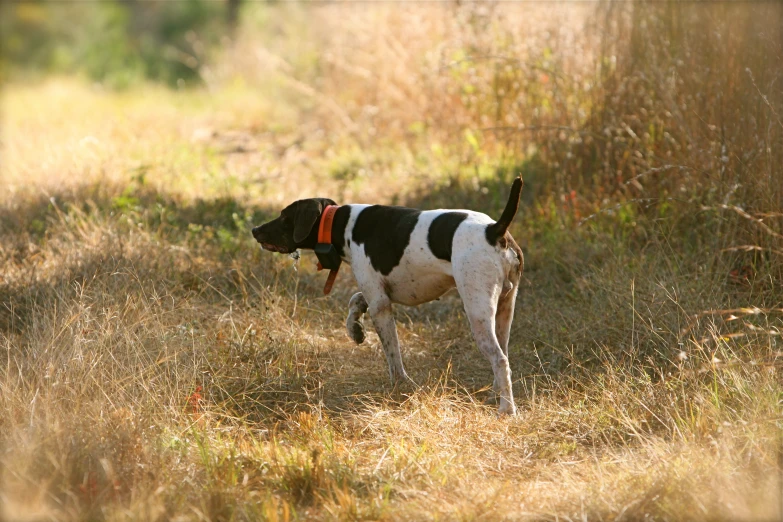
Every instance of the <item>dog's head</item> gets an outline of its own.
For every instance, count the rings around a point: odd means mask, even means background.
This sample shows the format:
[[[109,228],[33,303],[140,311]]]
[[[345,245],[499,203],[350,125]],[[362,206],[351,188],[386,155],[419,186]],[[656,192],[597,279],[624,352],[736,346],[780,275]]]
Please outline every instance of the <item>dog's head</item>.
[[[280,253],[291,253],[300,248],[314,249],[317,241],[319,219],[326,206],[336,204],[333,200],[325,198],[310,198],[296,201],[282,210],[279,217],[267,223],[253,228],[252,233],[257,242],[259,242],[264,249]]]

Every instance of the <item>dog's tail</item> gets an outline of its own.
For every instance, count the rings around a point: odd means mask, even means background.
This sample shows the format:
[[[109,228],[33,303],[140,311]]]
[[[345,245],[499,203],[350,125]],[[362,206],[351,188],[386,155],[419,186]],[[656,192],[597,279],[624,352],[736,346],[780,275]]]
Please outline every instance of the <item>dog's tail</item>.
[[[521,192],[524,183],[521,176],[516,178],[513,182],[509,199],[503,212],[499,220],[495,223],[487,227],[486,232],[486,238],[491,245],[496,245],[499,239],[504,236],[513,219],[518,211]]]

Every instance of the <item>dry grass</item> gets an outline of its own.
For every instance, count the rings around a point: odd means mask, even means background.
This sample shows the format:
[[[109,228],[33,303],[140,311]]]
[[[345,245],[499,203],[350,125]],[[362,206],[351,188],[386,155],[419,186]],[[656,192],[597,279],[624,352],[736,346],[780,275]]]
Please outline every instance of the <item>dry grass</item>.
[[[178,92],[146,85],[118,94],[68,78],[4,89],[0,210],[0,520],[291,520],[297,519],[472,520],[778,520],[782,506],[780,336],[783,320],[782,130],[779,72],[756,67],[780,48],[740,38],[693,62],[706,70],[725,62],[720,78],[696,68],[683,82],[703,81],[712,99],[699,99],[695,85],[666,84],[669,49],[647,40],[656,57],[641,68],[623,54],[611,69],[600,53],[632,40],[632,22],[646,18],[657,35],[660,12],[612,8],[533,11],[477,4],[458,7],[281,7],[249,9],[243,35],[211,69],[202,71],[208,89]],[[533,188],[513,231],[526,248],[526,284],[517,309],[510,349],[519,416],[501,419],[484,403],[492,373],[470,338],[460,301],[454,293],[423,307],[396,310],[406,365],[421,389],[390,389],[376,334],[358,348],[343,333],[344,307],[355,288],[349,269],[342,273],[330,298],[321,297],[322,278],[306,255],[300,263],[259,251],[247,231],[293,198],[327,194],[342,201],[374,201],[471,208],[497,214],[506,195],[506,180],[520,168]],[[763,11],[709,11],[714,34],[771,16]],[[721,53],[748,53],[753,80]],[[693,50],[706,43],[682,37],[679,49]],[[257,19],[272,20],[263,34],[251,34]],[[709,103],[723,99],[725,119]],[[651,92],[630,85],[648,78]]]

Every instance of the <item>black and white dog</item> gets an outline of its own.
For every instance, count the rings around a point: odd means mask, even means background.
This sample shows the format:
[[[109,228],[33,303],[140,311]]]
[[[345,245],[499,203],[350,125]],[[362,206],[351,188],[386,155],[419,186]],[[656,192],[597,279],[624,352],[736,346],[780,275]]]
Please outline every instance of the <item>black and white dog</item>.
[[[365,339],[361,318],[368,309],[383,346],[393,384],[409,378],[403,365],[391,304],[416,305],[436,299],[455,285],[461,297],[475,341],[492,366],[494,374],[494,391],[500,395],[499,412],[515,414],[508,357],[508,344],[516,297],[523,267],[522,251],[507,230],[518,209],[523,181],[518,177],[513,183],[509,200],[500,219],[496,222],[484,214],[468,210],[440,210],[422,211],[410,208],[376,205],[345,205],[337,207],[333,200],[322,198],[303,199],[288,205],[277,219],[252,229],[253,236],[264,249],[281,253],[292,253],[298,249],[314,249],[318,254],[330,248],[338,266],[340,260],[350,263],[360,290],[349,301],[348,334],[359,344]]]

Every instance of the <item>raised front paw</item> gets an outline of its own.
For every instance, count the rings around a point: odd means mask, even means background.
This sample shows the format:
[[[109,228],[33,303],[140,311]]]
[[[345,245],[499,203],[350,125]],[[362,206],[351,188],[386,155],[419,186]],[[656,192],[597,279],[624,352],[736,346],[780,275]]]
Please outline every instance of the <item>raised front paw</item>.
[[[366,332],[364,326],[361,321],[362,316],[368,311],[368,305],[362,293],[359,292],[354,294],[349,302],[349,313],[346,321],[346,325],[348,336],[357,344],[363,343],[366,338]]]
[[[347,328],[349,337],[357,344],[362,344],[366,338],[366,332],[364,326],[360,321],[357,320],[347,324]]]

